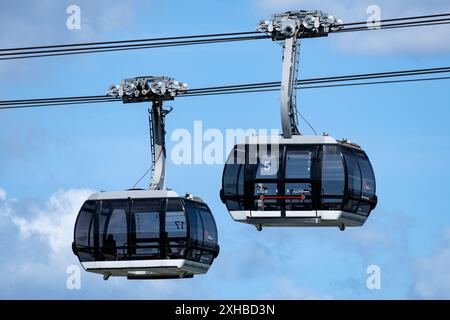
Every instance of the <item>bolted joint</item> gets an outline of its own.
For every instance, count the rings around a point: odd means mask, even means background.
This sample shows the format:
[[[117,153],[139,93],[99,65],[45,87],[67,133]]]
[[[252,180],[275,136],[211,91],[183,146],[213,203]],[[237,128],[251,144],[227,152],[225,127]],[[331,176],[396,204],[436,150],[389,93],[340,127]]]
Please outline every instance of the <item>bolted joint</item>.
[[[257,31],[269,34],[274,41],[281,41],[291,37],[303,38],[322,37],[326,36],[331,32],[337,31],[343,28],[342,21],[320,11],[291,11],[273,15],[272,20],[260,21]]]
[[[181,83],[172,78],[162,76],[158,77],[151,76],[149,77],[139,77],[122,80],[120,84],[111,86],[107,93],[109,96],[122,98],[124,103],[148,102],[172,100],[179,94],[185,93],[187,91],[188,87],[186,83]]]

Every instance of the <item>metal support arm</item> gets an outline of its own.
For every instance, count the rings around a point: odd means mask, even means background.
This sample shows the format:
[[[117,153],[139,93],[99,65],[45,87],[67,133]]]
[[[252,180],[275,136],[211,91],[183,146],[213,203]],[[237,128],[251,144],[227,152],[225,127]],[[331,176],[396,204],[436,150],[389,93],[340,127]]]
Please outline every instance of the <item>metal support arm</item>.
[[[149,190],[164,190],[165,186],[166,160],[165,135],[165,116],[172,110],[163,110],[163,101],[172,100],[179,94],[187,91],[187,84],[177,82],[173,79],[166,77],[139,77],[137,78],[127,79],[123,80],[119,86],[112,86],[108,92],[110,96],[121,97],[124,103],[151,102],[153,106],[149,110],[149,116],[150,136],[152,160],[152,174],[149,186]]]
[[[165,136],[165,125],[164,123],[165,111],[162,107],[164,102],[158,100],[153,102],[152,107],[149,111],[150,136],[152,160],[152,173],[149,188],[151,190],[164,190],[165,184],[166,159]]]
[[[297,124],[298,124],[296,98],[296,84],[298,72],[298,65],[300,44],[297,40],[296,36],[294,36],[285,40],[283,48],[284,52],[283,54],[282,71],[281,92],[280,97],[281,117],[283,137],[286,138],[290,138],[294,135],[300,134]]]
[[[284,138],[290,138],[294,135],[300,134],[298,127],[297,109],[296,100],[296,87],[298,72],[300,43],[300,39],[305,38],[322,37],[327,36],[329,32],[337,31],[342,28],[342,21],[336,20],[332,17],[319,11],[293,11],[274,15],[270,21],[261,21],[258,27],[258,31],[269,34],[274,41],[283,41],[283,51],[282,74],[280,102],[282,129]]]

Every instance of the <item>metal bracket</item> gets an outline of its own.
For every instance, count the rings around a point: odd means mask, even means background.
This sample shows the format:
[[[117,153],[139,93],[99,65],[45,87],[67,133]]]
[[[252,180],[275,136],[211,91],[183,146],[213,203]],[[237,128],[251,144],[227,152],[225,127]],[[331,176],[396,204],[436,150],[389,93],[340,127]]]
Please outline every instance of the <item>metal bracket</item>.
[[[342,21],[320,11],[308,11],[303,10],[299,11],[291,11],[273,15],[271,20],[263,20],[259,22],[258,29],[259,32],[268,33],[274,41],[280,41],[295,37],[299,39],[304,38],[322,37],[327,36],[329,32],[333,32],[342,29]]]
[[[166,156],[165,139],[165,116],[172,111],[172,108],[168,109],[163,109],[163,102],[169,100],[173,100],[178,95],[187,91],[187,84],[179,82],[171,78],[165,77],[136,77],[138,78],[126,79],[121,81],[120,85],[112,86],[107,93],[110,96],[122,98],[123,103],[152,102],[152,107],[149,111],[149,116],[150,136],[152,160],[152,174],[150,182],[149,189],[154,190],[163,190],[165,186]]]
[[[299,40],[303,38],[325,37],[330,32],[336,31],[342,29],[342,20],[337,20],[331,16],[320,11],[292,11],[284,13],[272,15],[272,20],[266,21],[260,21],[257,29],[259,32],[268,33],[274,41],[284,41],[283,47],[282,75],[280,100],[282,129],[284,138],[290,138],[294,135],[300,134],[298,127],[296,96],[296,87],[298,74],[299,56],[300,47]]]
[[[172,100],[178,95],[186,92],[188,87],[186,83],[180,83],[172,78],[160,76],[159,77],[151,76],[146,77],[139,77],[122,80],[120,84],[111,86],[107,93],[107,95],[114,97],[121,97],[124,103],[148,102]]]

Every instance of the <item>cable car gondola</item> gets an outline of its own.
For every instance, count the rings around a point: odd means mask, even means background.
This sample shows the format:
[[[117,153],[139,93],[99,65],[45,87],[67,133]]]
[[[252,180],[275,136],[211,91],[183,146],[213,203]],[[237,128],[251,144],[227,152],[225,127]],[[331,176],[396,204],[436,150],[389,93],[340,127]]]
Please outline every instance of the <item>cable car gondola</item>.
[[[282,137],[248,137],[244,143],[236,146],[231,152],[224,169],[220,196],[234,220],[255,225],[259,231],[265,226],[338,226],[342,231],[347,226],[362,226],[377,203],[374,172],[366,153],[358,146],[347,141],[338,141],[328,136],[316,137],[302,136],[298,128],[298,115],[296,101],[296,94],[300,39],[326,36],[331,31],[335,31],[341,29],[341,22],[319,11],[294,11],[276,15],[269,21],[261,21],[258,30],[270,35],[275,42],[283,41],[283,56],[280,104],[281,110]]]
[[[79,212],[75,227],[73,249],[84,269],[88,271],[103,274],[105,279],[111,276],[124,276],[130,279],[154,279],[187,278],[206,273],[219,251],[216,224],[209,208],[201,199],[192,197],[180,197],[174,191],[158,190],[131,190],[127,191],[95,193],[86,201]]]
[[[178,92],[184,92],[187,87],[168,77],[140,77],[122,81],[120,86],[110,88],[109,94],[122,97],[124,103],[152,101],[152,108],[149,112],[150,136],[152,156],[152,175],[149,190],[130,189],[126,191],[94,193],[83,205],[76,221],[72,249],[86,271],[103,274],[105,281],[111,276],[122,276],[131,279],[160,279],[191,278],[195,275],[205,274],[219,253],[218,234],[214,218],[208,206],[199,198],[191,196],[181,197],[173,191],[164,188],[166,161],[164,117],[171,110],[164,110],[162,106],[164,100],[173,100]]]
[[[259,137],[250,137],[242,144],[237,145],[231,152],[224,169],[222,183],[221,198],[234,220],[255,225],[259,230],[264,226],[336,226],[342,228],[346,226],[362,226],[377,203],[375,176],[370,162],[365,152],[358,146],[347,141],[338,141],[328,136],[319,137],[298,135],[288,139],[273,137],[270,144],[261,143]]]

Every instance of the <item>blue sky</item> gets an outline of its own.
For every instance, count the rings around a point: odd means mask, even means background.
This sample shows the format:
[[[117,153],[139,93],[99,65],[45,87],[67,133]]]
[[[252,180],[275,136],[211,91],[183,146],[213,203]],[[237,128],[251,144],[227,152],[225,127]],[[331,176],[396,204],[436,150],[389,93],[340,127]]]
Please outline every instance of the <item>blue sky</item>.
[[[222,165],[169,165],[167,185],[179,193],[192,192],[202,197],[211,207],[218,224],[221,252],[208,274],[190,280],[145,282],[111,279],[105,283],[99,276],[83,273],[81,290],[66,289],[66,266],[79,263],[70,250],[73,222],[80,205],[93,190],[118,190],[131,187],[147,169],[150,163],[146,105],[101,104],[52,108],[3,110],[0,116],[0,298],[113,299],[170,299],[183,298],[206,299],[255,299],[266,298],[307,299],[450,298],[450,213],[445,201],[449,190],[450,170],[449,81],[423,83],[300,91],[298,97],[299,109],[319,132],[327,132],[338,138],[346,137],[362,145],[370,157],[376,173],[379,204],[363,228],[340,231],[336,229],[266,229],[259,234],[253,227],[233,222],[218,197]],[[3,47],[75,42],[254,30],[258,20],[288,9],[320,9],[349,22],[367,19],[366,9],[373,1],[250,0],[246,1],[95,1],[44,1],[36,2],[18,1],[2,4],[0,40]],[[0,63],[0,100],[63,96],[101,94],[123,78],[144,75],[167,75],[188,83],[193,88],[208,86],[280,80],[281,48],[270,41],[260,41],[61,57]],[[302,42],[300,78],[446,66],[450,65],[450,47],[444,39],[450,35],[450,27],[338,35]],[[171,149],[170,133],[181,127],[193,131],[194,120],[202,120],[204,128],[276,129],[280,127],[278,93],[184,98],[173,101],[174,110],[167,118],[168,144]],[[450,11],[448,1],[382,1],[377,2],[384,18]],[[66,30],[66,6],[77,3],[81,8],[82,30]],[[366,268],[373,264],[380,266],[382,273],[382,289],[371,291],[366,288]],[[303,122],[302,129],[307,134],[311,133]]]

